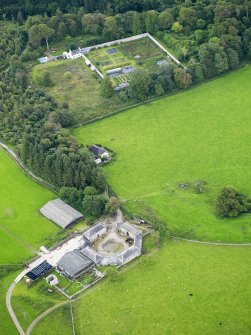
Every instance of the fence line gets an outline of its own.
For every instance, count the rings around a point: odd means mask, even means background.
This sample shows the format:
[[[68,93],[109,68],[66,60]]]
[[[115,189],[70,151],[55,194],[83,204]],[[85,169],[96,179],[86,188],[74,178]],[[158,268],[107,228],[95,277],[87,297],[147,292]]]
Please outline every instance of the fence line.
[[[74,318],[73,309],[72,302],[70,302],[70,308],[71,314],[72,328],[72,334],[75,335],[76,335],[74,322]]]
[[[4,149],[4,150],[18,165],[26,175],[30,177],[38,183],[43,186],[49,189],[55,193],[59,193],[58,192],[57,188],[52,185],[46,181],[41,178],[37,176],[31,171],[28,168],[19,157],[15,154],[13,150],[11,150],[8,146],[1,142],[0,143],[0,147]]]

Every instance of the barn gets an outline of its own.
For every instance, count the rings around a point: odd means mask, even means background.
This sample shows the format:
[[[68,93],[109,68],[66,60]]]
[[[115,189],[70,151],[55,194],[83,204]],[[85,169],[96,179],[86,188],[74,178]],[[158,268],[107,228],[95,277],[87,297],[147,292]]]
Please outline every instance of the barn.
[[[65,254],[59,261],[57,264],[59,271],[63,273],[66,277],[71,278],[76,278],[80,277],[83,273],[87,272],[93,269],[95,265],[95,263],[89,258],[80,251],[79,250],[75,250]]]
[[[83,215],[60,199],[54,199],[45,204],[40,210],[40,213],[50,220],[57,224],[59,226],[64,229],[75,223],[83,218]]]

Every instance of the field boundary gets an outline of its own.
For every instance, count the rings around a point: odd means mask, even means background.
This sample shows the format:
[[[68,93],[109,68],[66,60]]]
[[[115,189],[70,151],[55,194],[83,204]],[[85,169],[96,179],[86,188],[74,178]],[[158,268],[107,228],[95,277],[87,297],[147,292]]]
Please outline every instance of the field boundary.
[[[15,154],[13,150],[12,150],[5,144],[1,142],[0,143],[0,147],[13,159],[24,173],[27,176],[31,177],[34,181],[50,190],[54,193],[58,193],[58,189],[46,181],[41,178],[37,176],[30,170],[28,168],[19,157]]]
[[[233,243],[215,242],[210,242],[197,240],[191,239],[182,238],[173,236],[171,238],[174,240],[180,241],[184,241],[186,242],[202,244],[216,246],[222,246],[239,247],[251,247],[251,243]]]
[[[69,127],[69,129],[73,129],[81,127],[110,117],[133,108],[138,107],[149,104],[156,101],[178,94],[188,91],[205,84],[215,80],[219,79],[236,71],[250,64],[250,62],[243,61],[237,68],[236,68],[223,73],[214,77],[195,84],[194,84],[188,88],[182,89],[176,89],[169,93],[164,94],[160,96],[154,96],[147,99],[143,101],[130,105],[117,109],[116,110],[106,114],[92,118],[92,119],[81,122]]]

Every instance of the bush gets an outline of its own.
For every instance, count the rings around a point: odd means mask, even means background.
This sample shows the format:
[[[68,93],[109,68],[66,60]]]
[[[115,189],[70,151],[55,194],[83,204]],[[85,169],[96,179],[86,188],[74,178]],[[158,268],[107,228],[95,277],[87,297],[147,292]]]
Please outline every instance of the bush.
[[[224,187],[220,192],[220,193],[217,198],[216,203],[216,211],[219,216],[224,217],[237,217],[242,213],[250,212],[251,208],[251,199],[231,187]]]
[[[68,71],[64,73],[64,78],[67,79],[71,79],[72,77],[72,73],[69,71]]]

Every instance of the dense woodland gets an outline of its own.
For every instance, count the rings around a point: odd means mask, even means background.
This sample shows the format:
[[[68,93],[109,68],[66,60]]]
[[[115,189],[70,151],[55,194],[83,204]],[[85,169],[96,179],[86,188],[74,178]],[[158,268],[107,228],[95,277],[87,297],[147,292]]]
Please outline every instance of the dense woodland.
[[[36,88],[32,89],[28,84],[28,74],[25,65],[19,60],[19,56],[26,45],[26,40],[24,36],[22,27],[6,25],[1,26],[1,36],[5,36],[1,41],[1,50],[5,51],[5,57],[1,57],[1,73],[0,90],[1,94],[0,107],[0,135],[5,142],[15,145],[21,158],[35,173],[48,181],[58,187],[67,186],[84,189],[87,186],[91,185],[101,193],[104,189],[106,184],[104,176],[101,170],[96,167],[92,157],[86,148],[80,148],[70,133],[65,127],[71,125],[72,119],[71,113],[67,110],[67,106],[58,106],[56,102],[42,91]]]
[[[178,58],[187,65],[187,70],[170,66],[163,67],[157,74],[143,69],[135,72],[128,91],[122,92],[120,99],[144,100],[150,96],[168,93],[175,89],[185,88],[191,85],[220,74],[239,65],[243,61],[251,59],[251,0],[229,1],[189,1],[181,2],[158,0],[109,0],[98,1],[86,0],[40,0],[3,0],[0,5],[0,12],[2,19],[0,26],[0,137],[8,143],[15,145],[23,161],[38,175],[59,187],[74,187],[74,193],[82,195],[76,191],[90,186],[96,188],[91,195],[87,193],[87,199],[94,199],[106,186],[105,178],[101,170],[95,166],[93,159],[86,148],[79,147],[67,128],[73,124],[74,117],[66,104],[58,105],[53,98],[45,94],[40,86],[31,85],[29,73],[32,61],[42,54],[48,44],[68,40],[70,49],[80,46],[74,44],[74,37],[83,36],[83,46],[146,32],[151,33],[176,52]],[[110,92],[109,83],[105,83],[104,92]],[[100,199],[102,209],[106,205],[104,199]]]

